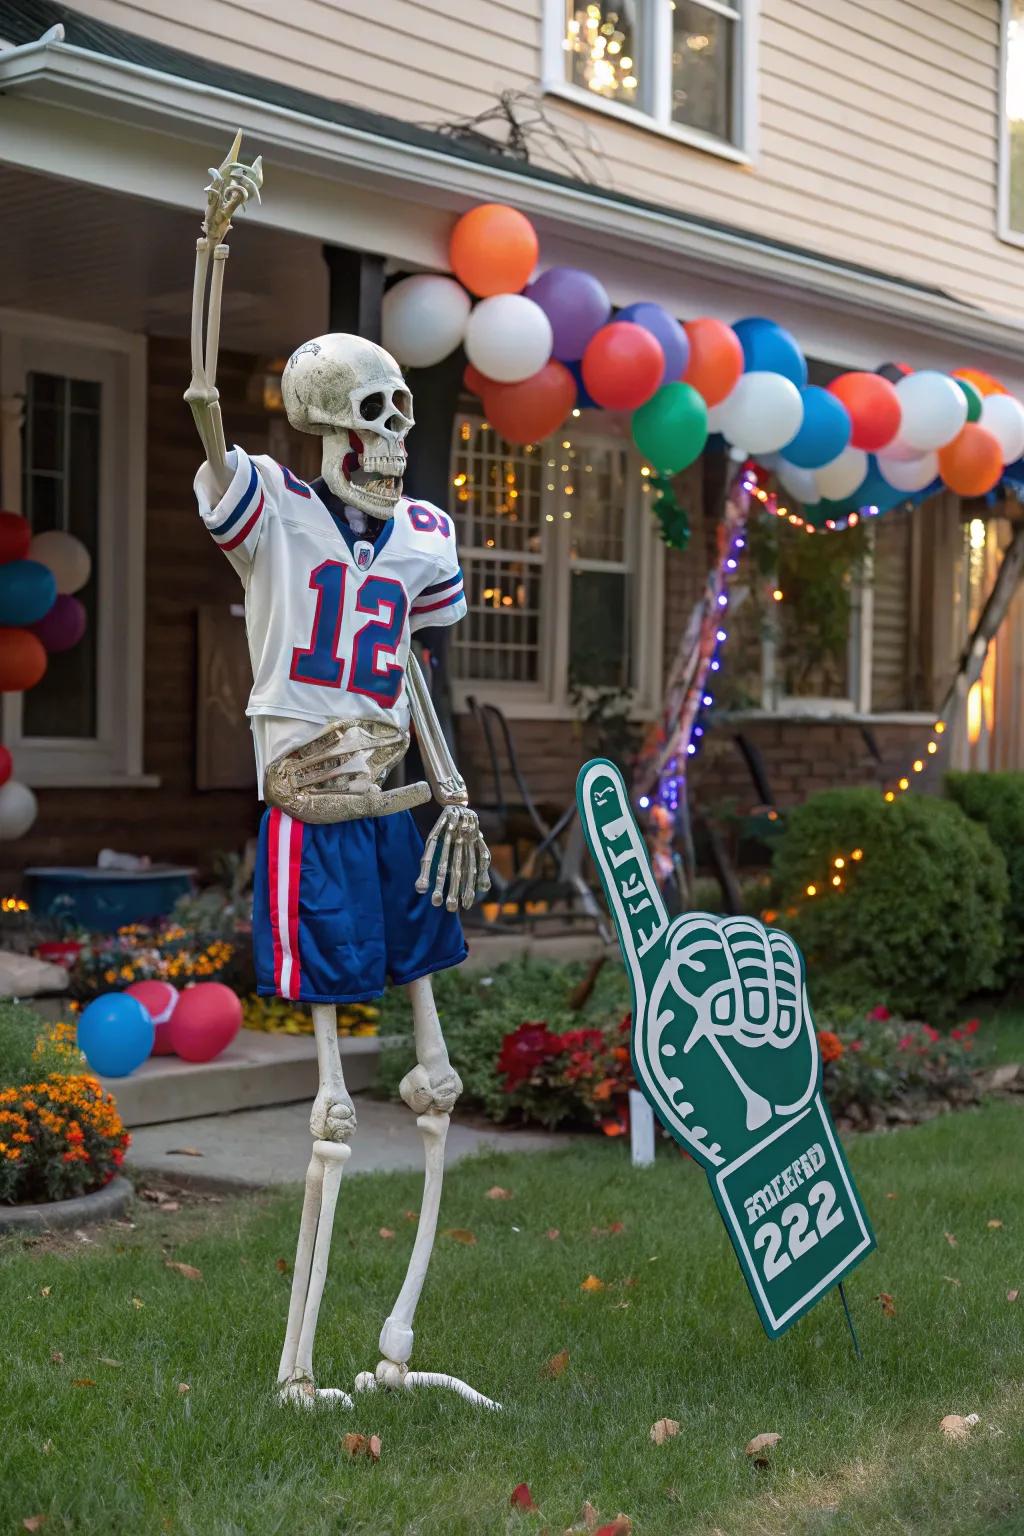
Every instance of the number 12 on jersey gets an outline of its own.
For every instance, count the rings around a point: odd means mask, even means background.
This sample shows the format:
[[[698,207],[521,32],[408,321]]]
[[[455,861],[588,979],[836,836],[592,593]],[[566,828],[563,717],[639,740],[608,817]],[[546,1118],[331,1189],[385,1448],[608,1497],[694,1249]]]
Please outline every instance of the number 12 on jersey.
[[[392,708],[400,695],[405,671],[397,659],[408,615],[408,597],[402,584],[391,578],[369,573],[357,587],[348,580],[354,574],[341,561],[325,560],[310,573],[309,586],[316,594],[316,606],[309,645],[293,649],[289,675],[293,681],[366,695],[385,708]]]

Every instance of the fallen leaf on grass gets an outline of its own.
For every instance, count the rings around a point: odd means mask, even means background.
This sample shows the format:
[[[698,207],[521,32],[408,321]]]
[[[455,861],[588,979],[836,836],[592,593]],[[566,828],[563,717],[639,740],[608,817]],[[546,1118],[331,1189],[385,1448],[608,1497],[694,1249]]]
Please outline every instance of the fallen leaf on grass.
[[[541,1368],[541,1376],[550,1379],[555,1379],[561,1376],[569,1366],[570,1360],[570,1354],[568,1348],[563,1348],[549,1359]]]
[[[160,1205],[159,1209],[163,1213],[169,1214],[177,1212],[181,1209],[180,1203],[173,1200],[168,1200]]]
[[[178,1394],[184,1396],[190,1392],[190,1384],[182,1382],[178,1384]]]
[[[477,1240],[475,1233],[468,1229],[458,1228],[446,1229],[441,1235],[450,1238],[454,1241],[467,1246],[472,1246],[476,1244]]]
[[[50,1296],[52,1287],[48,1285],[40,1288],[40,1295],[45,1298]]]
[[[617,1235],[624,1231],[624,1223],[620,1221],[616,1221],[606,1226],[592,1226],[591,1231],[591,1236]]]
[[[95,1380],[90,1378],[79,1378],[72,1381],[72,1386],[78,1388],[83,1388],[94,1387],[96,1384]]]
[[[352,1459],[365,1456],[375,1463],[380,1461],[381,1457],[382,1443],[379,1436],[375,1435],[368,1436],[354,1432],[350,1432],[344,1436],[341,1443],[343,1451]]]
[[[553,1241],[560,1238],[560,1229],[556,1228],[549,1228],[546,1232],[546,1238]]]
[[[1003,1228],[1004,1222],[998,1219],[989,1219],[986,1224],[989,1230],[998,1230]]]
[[[594,1533],[600,1524],[600,1517],[594,1506],[588,1501],[584,1501],[579,1515],[574,1525],[566,1530],[563,1536],[582,1536],[582,1533]]]
[[[1010,1303],[1015,1303],[1019,1298],[1020,1293],[1019,1289],[1011,1289],[1006,1292],[1006,1300]]]
[[[282,1274],[288,1274],[290,1267],[288,1260],[280,1256],[275,1262],[275,1266],[278,1272]]]
[[[64,1354],[60,1351],[55,1349],[51,1351],[51,1362],[57,1364],[64,1364]]]
[[[662,1418],[653,1425],[649,1432],[650,1438],[655,1445],[661,1445],[668,1439],[678,1436],[680,1427],[679,1422],[668,1418]]]
[[[597,1527],[593,1536],[631,1536],[632,1530],[632,1523],[630,1518],[624,1514],[619,1513],[612,1522]]]
[[[605,1290],[605,1283],[595,1275],[590,1273],[580,1285],[580,1290],[586,1293],[595,1293]]]
[[[178,1273],[189,1280],[200,1281],[203,1277],[200,1269],[192,1265],[178,1261],[165,1260],[165,1267]]]
[[[132,1296],[132,1304],[135,1310],[142,1310],[145,1304],[138,1296]]]
[[[504,1201],[513,1198],[511,1190],[495,1185],[485,1192],[485,1199]]]
[[[613,1310],[628,1310],[631,1304],[627,1301],[623,1300],[612,1305],[610,1309]]]
[[[110,1368],[122,1368],[123,1362],[110,1357],[98,1356],[97,1358],[99,1363]]]
[[[979,1416],[976,1412],[965,1417],[957,1414],[946,1415],[940,1422],[939,1427],[948,1438],[959,1440],[967,1439],[971,1430],[979,1421]]]
[[[946,1231],[944,1234],[945,1239],[951,1247],[957,1247],[957,1238],[950,1232]]]
[[[174,1148],[168,1149],[164,1155],[173,1156],[203,1157],[204,1153],[200,1150],[194,1147],[178,1147]]]
[[[404,1213],[404,1219],[409,1222],[414,1222],[419,1220],[419,1212],[416,1210],[406,1210]]]
[[[538,1506],[534,1502],[529,1486],[524,1482],[516,1486],[510,1497],[510,1503],[513,1507],[528,1510],[536,1510]]]
[[[48,1455],[52,1453],[53,1449],[53,1443],[52,1439],[47,1439],[42,1444],[41,1449],[42,1453]]]
[[[883,1316],[893,1319],[896,1315],[896,1309],[894,1297],[889,1293],[881,1292],[875,1299],[879,1301],[881,1305]]]
[[[895,1200],[899,1198],[898,1193],[894,1192],[887,1192],[885,1198],[891,1200]]]
[[[395,1231],[386,1227],[381,1227],[378,1233],[379,1237],[386,1240],[395,1238]]]
[[[25,1517],[22,1522],[23,1529],[29,1532],[36,1532],[42,1529],[47,1522],[47,1516],[43,1514],[38,1514],[33,1516]]]
[[[941,1277],[947,1282],[957,1287],[961,1286],[961,1281],[957,1278],[945,1275]]]
[[[744,1449],[746,1455],[752,1459],[752,1464],[757,1468],[764,1469],[770,1466],[770,1452],[780,1442],[781,1434],[777,1432],[766,1432],[756,1436],[748,1442]]]

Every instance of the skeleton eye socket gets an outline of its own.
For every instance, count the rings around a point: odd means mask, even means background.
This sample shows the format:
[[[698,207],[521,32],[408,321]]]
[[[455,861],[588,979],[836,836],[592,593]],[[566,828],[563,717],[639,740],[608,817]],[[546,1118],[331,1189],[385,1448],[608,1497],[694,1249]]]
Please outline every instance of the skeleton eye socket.
[[[412,398],[410,393],[405,390],[397,390],[393,396],[393,404],[395,409],[400,412],[406,417],[410,417],[412,412]]]
[[[360,402],[359,413],[362,419],[368,421],[376,420],[384,410],[385,402],[385,397],[383,393],[377,392],[367,396]]]

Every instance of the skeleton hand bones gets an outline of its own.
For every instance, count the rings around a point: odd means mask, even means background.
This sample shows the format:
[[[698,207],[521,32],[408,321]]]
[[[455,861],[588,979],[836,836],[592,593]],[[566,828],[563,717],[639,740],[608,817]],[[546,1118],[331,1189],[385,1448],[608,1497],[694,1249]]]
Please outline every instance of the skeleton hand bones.
[[[211,250],[219,246],[228,233],[235,213],[245,206],[252,195],[259,202],[263,180],[262,157],[258,156],[249,166],[238,159],[242,136],[240,130],[220,167],[209,167],[210,183],[206,188],[207,208],[203,223],[203,233]]]
[[[471,907],[477,895],[490,889],[489,869],[491,857],[479,827],[478,817],[467,805],[453,803],[445,805],[426,842],[419,876],[416,882],[416,890],[425,894],[430,884],[432,863],[439,843],[440,850],[432,900],[433,906],[440,906],[443,901],[450,912],[456,911],[460,902],[465,909]],[[448,888],[447,899],[445,893],[446,881]]]

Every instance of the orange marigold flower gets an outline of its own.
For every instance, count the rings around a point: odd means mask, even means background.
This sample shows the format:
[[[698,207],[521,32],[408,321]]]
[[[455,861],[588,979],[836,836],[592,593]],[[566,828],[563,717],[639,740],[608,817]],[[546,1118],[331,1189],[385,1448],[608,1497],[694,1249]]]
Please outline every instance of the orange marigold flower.
[[[840,1039],[834,1032],[826,1030],[818,1030],[817,1035],[822,1061],[827,1063],[837,1060],[844,1054],[844,1047]]]

